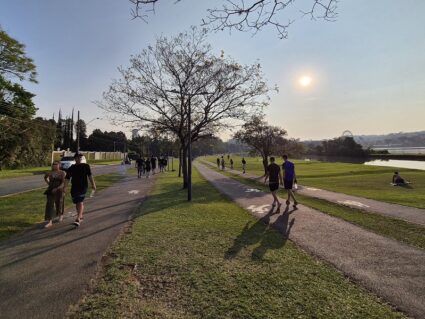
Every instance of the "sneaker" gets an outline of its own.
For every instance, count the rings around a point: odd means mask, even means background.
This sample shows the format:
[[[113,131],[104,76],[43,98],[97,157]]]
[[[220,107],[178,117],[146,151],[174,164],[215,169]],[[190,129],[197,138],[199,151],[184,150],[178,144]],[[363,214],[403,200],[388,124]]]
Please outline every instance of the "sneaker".
[[[73,223],[74,226],[79,227],[81,225],[81,221],[83,220],[77,218]]]
[[[58,222],[62,222],[64,217],[62,216],[64,215],[60,215]]]

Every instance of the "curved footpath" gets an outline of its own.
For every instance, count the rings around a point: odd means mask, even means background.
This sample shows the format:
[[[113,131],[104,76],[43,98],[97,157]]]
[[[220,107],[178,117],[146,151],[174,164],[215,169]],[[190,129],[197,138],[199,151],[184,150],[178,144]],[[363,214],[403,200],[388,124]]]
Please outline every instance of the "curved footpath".
[[[51,229],[44,229],[42,225],[18,234],[0,243],[0,318],[64,318],[69,306],[78,303],[84,292],[89,286],[90,280],[94,278],[99,263],[103,255],[135,212],[153,184],[155,179],[137,179],[137,177],[128,177],[123,181],[117,182],[94,197],[86,201],[86,211],[82,225],[77,229],[71,224],[76,216],[67,216],[62,223],[53,225]]]
[[[300,205],[297,210],[287,210],[283,204],[280,212],[271,213],[272,196],[223,175],[197,162],[195,165],[204,177],[220,191],[256,217],[271,225],[299,246],[307,251],[333,265],[351,278],[409,315],[418,318],[425,318],[425,251],[411,247],[391,239],[380,236],[337,218],[331,217],[316,210]]]
[[[371,199],[339,193],[311,187],[299,186],[297,193],[307,196],[325,200],[350,207],[359,209],[373,213],[384,215],[403,220],[408,222],[425,226],[425,209],[421,209],[417,208],[383,202]],[[240,176],[254,180],[257,180],[261,178],[260,176],[248,173],[244,174],[241,171],[226,169],[227,171]],[[203,160],[201,162],[216,168],[216,164]]]

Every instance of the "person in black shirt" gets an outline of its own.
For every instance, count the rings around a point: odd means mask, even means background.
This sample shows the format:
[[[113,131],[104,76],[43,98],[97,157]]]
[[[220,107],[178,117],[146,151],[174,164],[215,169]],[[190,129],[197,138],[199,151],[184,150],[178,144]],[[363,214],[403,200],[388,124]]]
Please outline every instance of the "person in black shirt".
[[[246,173],[246,161],[243,157],[242,160],[243,175],[244,174]]]
[[[144,159],[140,157],[136,160],[136,164],[138,172],[138,178],[142,178],[141,177],[144,172],[144,169],[145,163]]]
[[[265,177],[264,183],[266,183],[268,178],[269,182],[269,188],[272,194],[274,201],[273,199],[272,207],[276,207],[276,203],[278,206],[277,210],[278,209],[280,208],[281,204],[278,199],[277,194],[277,192],[279,188],[279,183],[283,185],[282,175],[281,173],[280,166],[275,163],[275,158],[271,156],[270,160],[271,164],[268,165],[267,170]]]
[[[146,178],[149,178],[149,176],[151,169],[151,162],[149,158],[146,158],[145,164]]]
[[[87,191],[88,185],[88,179],[92,187],[93,191],[97,189],[95,183],[89,164],[81,163],[82,154],[76,153],[74,157],[77,164],[72,165],[68,170],[65,178],[64,191],[65,194],[66,189],[69,182],[71,179],[71,195],[73,203],[76,204],[76,209],[78,214],[77,218],[73,224],[78,227],[81,223],[83,219],[84,204],[83,203]]]
[[[156,158],[152,156],[151,159],[151,164],[152,174],[155,174],[156,164]]]
[[[218,170],[220,167],[220,160],[218,157],[217,160],[216,159]]]
[[[230,160],[230,168],[233,169],[233,165],[234,163],[232,157]]]

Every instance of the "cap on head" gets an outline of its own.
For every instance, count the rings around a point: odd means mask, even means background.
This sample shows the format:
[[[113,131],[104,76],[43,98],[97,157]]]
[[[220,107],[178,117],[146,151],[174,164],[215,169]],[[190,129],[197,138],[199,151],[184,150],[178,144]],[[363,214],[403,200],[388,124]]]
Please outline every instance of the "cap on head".
[[[74,159],[79,158],[81,158],[83,155],[80,153],[76,153],[75,152]]]

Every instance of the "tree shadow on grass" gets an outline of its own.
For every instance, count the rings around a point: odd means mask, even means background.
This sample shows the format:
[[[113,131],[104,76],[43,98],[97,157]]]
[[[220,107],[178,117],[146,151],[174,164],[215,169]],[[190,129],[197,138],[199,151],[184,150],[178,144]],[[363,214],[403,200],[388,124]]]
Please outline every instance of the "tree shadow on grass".
[[[279,214],[278,218],[273,222],[271,221],[271,217],[274,213],[272,208],[268,213],[253,224],[250,222],[247,223],[239,236],[234,241],[233,246],[228,249],[224,256],[226,259],[230,259],[234,258],[245,248],[252,245],[259,244],[253,251],[251,257],[254,260],[262,260],[264,256],[269,249],[278,249],[284,246],[289,236],[292,227],[295,221],[294,217],[289,222],[289,216],[294,210],[289,211],[289,207],[288,207],[281,213],[278,211],[274,212]],[[280,232],[278,233],[270,230],[271,226]]]

